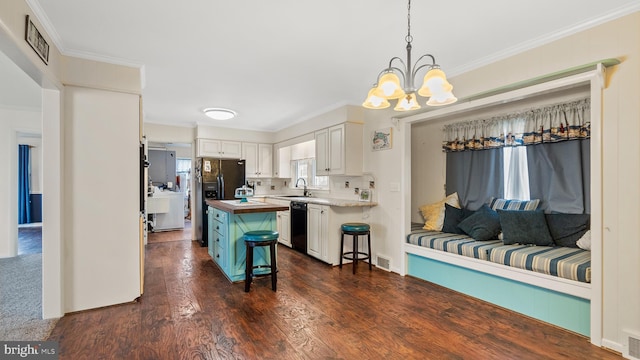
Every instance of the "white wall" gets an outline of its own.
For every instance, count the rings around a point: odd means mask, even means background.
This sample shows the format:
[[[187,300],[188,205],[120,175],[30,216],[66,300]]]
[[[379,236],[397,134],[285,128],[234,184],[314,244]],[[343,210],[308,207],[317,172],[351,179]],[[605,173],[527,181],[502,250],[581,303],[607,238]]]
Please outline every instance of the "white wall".
[[[139,144],[139,95],[76,87],[65,87],[65,169],[64,173],[66,198],[65,205],[65,249],[67,257],[65,279],[66,312],[83,310],[132,301],[140,295],[139,198],[138,190],[139,172],[138,150]]]
[[[364,128],[363,171],[372,175],[363,176],[361,186],[365,186],[372,177],[375,181],[375,186],[373,198],[379,205],[370,209],[370,218],[369,222],[372,228],[372,245],[374,253],[390,258],[391,270],[404,275],[404,258],[402,251],[404,220],[403,198],[409,194],[409,189],[405,185],[403,177],[404,169],[408,166],[404,138],[406,131],[401,127],[393,126],[391,119],[393,112],[386,110],[379,111],[364,110]],[[371,150],[371,134],[376,130],[392,126],[393,135],[392,148],[388,150],[376,151]]]
[[[73,217],[86,210],[72,205],[75,188],[67,192],[67,181],[76,175],[80,177],[88,170],[80,166],[65,166],[74,163],[74,155],[81,155],[84,149],[88,154],[93,146],[99,147],[107,143],[112,144],[113,138],[95,137],[96,143],[90,144],[70,140],[83,136],[75,132],[74,137],[65,136],[64,116],[66,120],[77,118],[76,114],[66,112],[64,101],[64,85],[80,85],[87,88],[115,90],[130,94],[141,94],[142,76],[140,69],[63,56],[45,31],[40,31],[50,45],[48,64],[44,64],[37,55],[24,40],[25,14],[29,14],[40,30],[44,29],[25,0],[0,1],[0,50],[43,89],[42,96],[43,176],[45,180],[43,186],[43,268],[43,314],[45,318],[58,317],[73,306],[67,306],[63,289],[70,289],[73,296],[100,296],[99,292],[91,294],[93,287],[78,286],[77,278],[83,276],[84,268],[74,266],[96,254],[90,250],[77,252],[81,247],[74,247],[73,236],[65,225],[73,222]],[[120,253],[106,252],[101,254],[101,261],[113,263],[120,261]],[[114,297],[103,297],[104,301],[119,299],[122,294],[119,286],[110,289]],[[126,155],[137,163],[138,147]],[[119,281],[118,276],[122,272],[114,272],[108,283]],[[119,207],[105,202],[103,206],[111,206],[110,210],[116,214]],[[127,276],[139,277],[141,268],[137,268]],[[139,109],[136,109],[135,124],[137,134]],[[129,189],[135,189],[137,199],[138,184],[134,182]],[[134,218],[136,222],[135,237],[139,233],[136,213]],[[118,116],[106,122],[123,120]],[[105,99],[96,99],[99,105]],[[111,127],[115,132],[119,127]],[[68,265],[63,271],[63,264]],[[126,285],[122,291],[127,291]]]
[[[196,128],[172,126],[149,123],[144,123],[144,130],[143,132],[148,142],[171,143],[194,143]]]
[[[19,133],[32,133],[37,134],[42,132],[41,111],[29,111],[0,108],[0,142],[2,149],[0,153],[0,165],[2,169],[0,175],[0,257],[11,257],[17,255],[18,222],[17,213],[17,195],[18,183],[17,179],[18,157],[18,140]]]
[[[274,134],[270,132],[255,131],[247,130],[225,128],[203,125],[198,125],[196,129],[196,138],[227,140],[250,142],[257,143],[274,143]]]
[[[444,136],[442,129],[443,122],[427,122],[419,124],[413,124],[411,127],[411,182],[412,186],[411,191],[411,222],[423,222],[424,220],[418,209],[420,206],[441,200],[445,197],[446,163],[445,153],[442,152],[442,143]]]

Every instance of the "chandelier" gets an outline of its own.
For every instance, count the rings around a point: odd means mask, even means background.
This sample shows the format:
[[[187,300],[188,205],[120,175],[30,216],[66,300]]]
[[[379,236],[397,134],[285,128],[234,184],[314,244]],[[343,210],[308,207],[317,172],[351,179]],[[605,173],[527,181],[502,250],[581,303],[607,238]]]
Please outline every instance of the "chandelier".
[[[411,7],[411,0],[408,0],[408,30],[406,40],[407,59],[406,64],[400,57],[393,57],[389,62],[389,66],[380,72],[376,82],[369,92],[363,106],[370,109],[383,109],[391,106],[388,100],[399,99],[394,110],[399,111],[406,111],[420,109],[421,107],[416,98],[416,89],[418,95],[429,98],[425,105],[432,106],[439,106],[455,103],[457,99],[452,92],[453,87],[448,81],[445,74],[436,63],[433,55],[429,54],[422,55],[412,66],[411,47],[412,40],[410,15]],[[423,69],[428,69],[424,77],[422,86],[417,90],[414,85],[416,74]],[[430,57],[431,63],[424,63],[423,60]],[[399,74],[402,78],[404,86],[400,85]],[[400,63],[399,67],[394,63]]]

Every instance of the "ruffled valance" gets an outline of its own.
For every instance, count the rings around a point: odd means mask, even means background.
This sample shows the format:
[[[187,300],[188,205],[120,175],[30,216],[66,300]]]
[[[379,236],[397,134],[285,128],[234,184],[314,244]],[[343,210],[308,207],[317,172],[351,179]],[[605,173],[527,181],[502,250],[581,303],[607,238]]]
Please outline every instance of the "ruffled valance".
[[[487,119],[467,121],[444,126],[445,138],[442,149],[447,152],[490,149],[508,146],[520,146],[588,138],[590,137],[590,98],[536,108],[520,112],[497,116]]]

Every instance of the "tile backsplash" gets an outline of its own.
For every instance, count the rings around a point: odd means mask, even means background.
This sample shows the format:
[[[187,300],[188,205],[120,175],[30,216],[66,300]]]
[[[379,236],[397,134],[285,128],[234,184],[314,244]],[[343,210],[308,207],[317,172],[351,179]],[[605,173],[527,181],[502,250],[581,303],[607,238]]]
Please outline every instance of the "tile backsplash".
[[[358,200],[360,189],[370,189],[371,182],[373,181],[372,176],[333,176],[329,177],[329,182],[330,190],[325,190],[309,189],[313,197],[326,197],[333,198]],[[298,188],[288,187],[292,184],[290,179],[269,178],[248,178],[247,181],[249,185],[254,187],[255,195],[302,194],[302,187]],[[372,200],[375,201],[375,191],[373,191],[374,196]]]

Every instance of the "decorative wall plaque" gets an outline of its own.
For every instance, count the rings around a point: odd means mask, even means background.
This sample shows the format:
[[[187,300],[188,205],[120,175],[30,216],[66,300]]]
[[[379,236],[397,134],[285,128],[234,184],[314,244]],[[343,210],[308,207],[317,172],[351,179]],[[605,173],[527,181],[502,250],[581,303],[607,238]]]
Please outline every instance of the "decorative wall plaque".
[[[35,25],[31,20],[29,14],[26,17],[26,33],[25,37],[27,42],[39,56],[45,64],[48,64],[49,50],[49,45]]]

